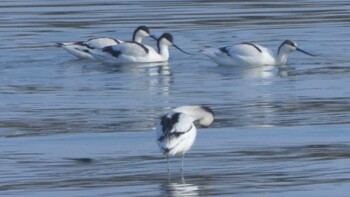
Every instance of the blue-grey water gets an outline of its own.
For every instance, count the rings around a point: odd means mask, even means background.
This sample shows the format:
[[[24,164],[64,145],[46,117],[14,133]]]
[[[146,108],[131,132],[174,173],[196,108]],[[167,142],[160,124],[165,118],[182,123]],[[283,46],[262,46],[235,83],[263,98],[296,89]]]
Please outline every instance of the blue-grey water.
[[[166,196],[341,196],[348,196],[350,192],[350,134],[348,129],[350,121],[350,41],[349,32],[350,2],[318,0],[306,1],[225,1],[203,0],[146,1],[138,0],[127,1],[93,0],[13,1],[0,1],[0,196]],[[164,32],[171,32],[177,45],[189,52],[198,54],[193,56],[186,55],[172,48],[169,62],[165,64],[122,66],[105,65],[95,61],[78,60],[67,52],[54,46],[56,42],[86,40],[90,38],[107,36],[130,41],[133,30],[140,25],[149,25],[153,34],[160,35]],[[215,122],[210,129],[201,129],[193,149],[186,156],[184,176],[181,176],[179,158],[172,158],[170,178],[166,171],[166,160],[159,152],[155,142],[154,126],[159,116],[172,107],[193,104],[209,105],[215,112]],[[201,49],[210,46],[225,46],[246,41],[252,41],[266,46],[276,52],[279,45],[286,39],[296,40],[299,47],[318,56],[313,58],[297,52],[289,54],[288,67],[281,69],[273,67],[234,67],[218,66],[197,52]],[[156,45],[151,39],[146,39],[145,44]]]

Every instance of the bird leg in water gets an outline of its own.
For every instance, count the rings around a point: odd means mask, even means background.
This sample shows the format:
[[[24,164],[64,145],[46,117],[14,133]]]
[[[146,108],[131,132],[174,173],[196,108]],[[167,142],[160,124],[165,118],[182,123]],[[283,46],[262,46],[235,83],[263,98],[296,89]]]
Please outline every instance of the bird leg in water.
[[[181,171],[183,175],[183,173],[184,169],[183,171],[184,165],[184,157],[185,153],[183,153],[182,156]]]
[[[170,173],[170,168],[169,157],[170,156],[166,155],[167,162],[167,166],[168,174]]]

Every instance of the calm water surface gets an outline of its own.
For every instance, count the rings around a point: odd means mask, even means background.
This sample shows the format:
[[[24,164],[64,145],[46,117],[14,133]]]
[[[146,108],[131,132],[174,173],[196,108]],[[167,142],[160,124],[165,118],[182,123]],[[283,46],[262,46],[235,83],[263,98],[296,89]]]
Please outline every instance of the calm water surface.
[[[350,152],[348,126],[350,122],[350,58],[348,54],[350,44],[349,23],[350,3],[346,1],[222,1],[199,0],[187,1],[93,1],[87,0],[67,1],[17,1],[0,2],[0,149],[0,195],[25,196],[196,196],[348,196],[350,186],[349,165]],[[132,32],[139,25],[149,25],[153,34],[160,35],[164,32],[171,32],[177,44],[185,50],[199,55],[189,56],[172,49],[169,63],[160,65],[111,66],[91,61],[76,60],[73,56],[54,46],[55,42],[84,40],[98,36],[106,36],[130,41]],[[164,159],[155,146],[153,129],[158,117],[172,107],[191,104],[204,104],[212,107],[216,114],[216,120],[212,128],[200,132],[194,149],[188,155],[184,177],[178,171],[178,159],[173,159],[173,172],[169,180],[166,172]],[[255,68],[217,66],[197,52],[204,47],[229,45],[245,41],[254,41],[277,51],[278,46],[286,39],[296,40],[300,48],[318,55],[315,59],[296,52],[291,54],[288,60],[288,67],[281,69],[271,67]],[[151,39],[145,39],[146,44],[156,45]]]

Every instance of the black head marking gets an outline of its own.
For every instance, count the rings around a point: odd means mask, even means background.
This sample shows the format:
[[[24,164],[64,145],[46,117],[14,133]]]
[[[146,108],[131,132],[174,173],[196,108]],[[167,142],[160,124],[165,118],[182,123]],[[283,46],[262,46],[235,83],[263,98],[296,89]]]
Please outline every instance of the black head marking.
[[[293,47],[297,47],[295,42],[294,42],[290,40],[286,40],[279,46],[278,51],[278,55],[283,45],[289,45]]]
[[[214,112],[210,107],[206,106],[201,106],[202,109],[207,112],[213,115],[214,117]]]
[[[136,38],[136,34],[141,30],[144,31],[149,34],[150,34],[150,31],[148,27],[144,26],[140,26],[134,31],[133,36],[133,40],[134,42]]]
[[[150,32],[149,28],[145,26],[139,26],[136,30],[135,32],[140,30],[144,31],[149,34]]]
[[[163,38],[167,39],[169,42],[173,43],[173,36],[169,33],[164,33],[159,39],[159,40]]]
[[[117,57],[122,53],[119,51],[115,50],[114,51],[112,46],[109,46],[105,47],[101,50],[104,52],[106,52],[110,54],[115,57]]]
[[[262,50],[256,45],[250,42],[244,42],[240,44],[244,44],[252,46],[261,53],[262,53]]]
[[[284,43],[285,44],[293,46],[293,47],[297,47],[295,42],[294,42],[290,40],[285,40]]]
[[[169,42],[173,43],[173,36],[169,33],[166,33],[162,34],[162,36],[158,38],[157,42],[158,52],[160,52],[160,42],[163,38],[168,40]]]

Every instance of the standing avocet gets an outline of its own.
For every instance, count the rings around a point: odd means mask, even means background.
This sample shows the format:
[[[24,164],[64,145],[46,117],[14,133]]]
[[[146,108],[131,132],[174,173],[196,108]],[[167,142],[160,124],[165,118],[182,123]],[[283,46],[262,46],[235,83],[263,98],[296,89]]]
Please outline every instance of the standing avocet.
[[[210,126],[214,119],[214,112],[209,107],[203,106],[183,106],[181,107],[175,108],[166,114],[162,116],[160,121],[157,125],[156,130],[157,142],[160,149],[162,153],[166,155],[167,160],[168,164],[168,172],[170,172],[169,160],[169,156],[182,155],[182,162],[181,169],[183,172],[183,167],[184,157],[185,153],[190,149],[194,142],[196,137],[197,131],[194,122],[198,120],[200,125],[206,127]]]
[[[118,45],[115,45],[102,48],[102,50],[90,50],[90,54],[95,58],[105,63],[118,64],[146,63],[161,62],[167,62],[169,58],[169,47],[173,46],[182,52],[191,55],[180,48],[174,44],[173,40],[173,36],[169,33],[165,33],[157,39],[157,43],[158,51],[151,47],[137,42],[125,42]]]
[[[285,40],[278,48],[277,56],[274,56],[272,52],[267,48],[260,45],[255,44],[248,42],[246,42],[230,46],[218,48],[209,48],[200,51],[207,56],[216,63],[220,65],[231,65],[254,66],[266,66],[264,65],[273,66],[280,66],[285,64],[287,60],[288,53],[294,51],[299,51],[306,54],[310,56],[316,56],[297,47],[297,43],[293,41],[289,40]]]
[[[94,59],[89,52],[89,50],[94,49],[101,49],[108,46],[117,45],[121,43],[123,43],[123,41],[116,39],[106,37],[102,37],[100,38],[93,38],[86,41],[74,42],[67,42],[57,43],[57,45],[75,56],[80,59]],[[155,39],[157,39],[156,37],[150,34],[150,31],[148,27],[144,26],[139,26],[134,32],[133,34],[132,41],[136,42],[141,43],[143,38],[147,37],[151,37]]]

